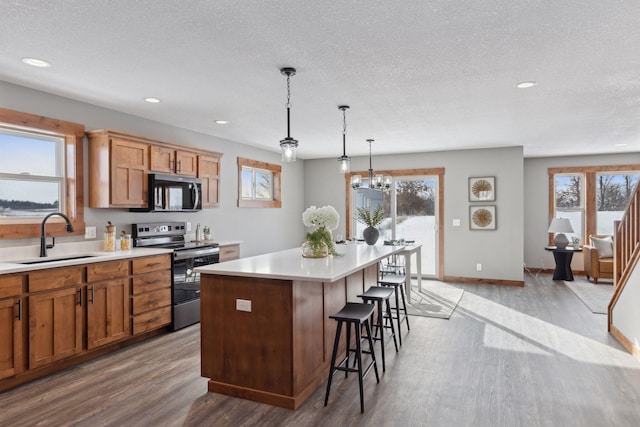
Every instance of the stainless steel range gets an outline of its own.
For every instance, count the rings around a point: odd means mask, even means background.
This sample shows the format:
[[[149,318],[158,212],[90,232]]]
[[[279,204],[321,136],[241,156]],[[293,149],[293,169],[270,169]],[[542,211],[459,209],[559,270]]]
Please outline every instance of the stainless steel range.
[[[203,242],[186,242],[185,238],[186,228],[186,222],[165,222],[161,223],[132,224],[132,231],[133,243],[135,247],[161,248],[173,249],[172,264],[172,329],[177,330],[200,321],[200,274],[195,272],[193,268],[219,262],[219,248],[217,243]]]

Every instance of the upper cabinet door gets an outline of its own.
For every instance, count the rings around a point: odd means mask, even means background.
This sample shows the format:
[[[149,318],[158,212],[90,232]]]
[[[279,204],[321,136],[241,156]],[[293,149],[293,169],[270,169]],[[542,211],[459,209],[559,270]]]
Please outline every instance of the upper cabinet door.
[[[158,146],[150,146],[150,169],[151,171],[167,173],[173,173],[175,169],[176,165],[175,151],[174,149]]]
[[[111,146],[112,157],[111,172],[111,205],[115,206],[132,207],[147,207],[147,182],[146,173],[148,169],[148,145],[135,142],[116,139],[112,139]]]
[[[220,158],[218,157],[200,155],[198,158],[198,176],[202,181],[202,207],[205,208],[215,207],[219,205],[219,190]]]
[[[195,153],[183,151],[176,151],[176,173],[182,175],[186,175],[195,177],[197,173],[197,167],[198,155]]]

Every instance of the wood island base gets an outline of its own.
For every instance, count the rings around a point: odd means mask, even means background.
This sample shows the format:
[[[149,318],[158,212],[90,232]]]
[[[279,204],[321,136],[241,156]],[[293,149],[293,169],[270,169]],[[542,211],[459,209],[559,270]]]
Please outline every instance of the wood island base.
[[[208,391],[296,410],[327,378],[336,325],[328,316],[337,312],[348,302],[361,302],[357,295],[377,284],[378,264],[376,260],[332,282],[274,279],[259,277],[245,277],[209,274],[202,270],[201,303],[201,350],[202,376],[209,378]],[[340,353],[345,354],[345,342],[340,346]]]

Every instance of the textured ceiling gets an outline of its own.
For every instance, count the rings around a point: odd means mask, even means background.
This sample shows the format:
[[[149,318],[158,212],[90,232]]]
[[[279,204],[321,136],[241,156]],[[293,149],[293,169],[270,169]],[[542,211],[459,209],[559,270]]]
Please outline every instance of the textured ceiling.
[[[279,140],[286,136],[286,79],[278,69],[291,65],[299,71],[291,80],[292,102],[292,136],[300,141],[300,158],[336,157],[342,154],[342,115],[337,105],[347,104],[347,155],[363,155],[369,151],[365,139],[374,138],[374,154],[511,146],[524,146],[525,157],[638,151],[640,144],[640,1],[636,0],[481,0],[388,0],[384,1],[324,0],[245,1],[241,0],[0,0],[0,80],[220,137],[277,151]],[[31,68],[20,61],[23,57],[42,58],[54,64],[48,69]],[[539,85],[529,89],[516,89],[516,82],[535,80]],[[145,97],[161,98],[160,105],[142,102]],[[222,126],[213,121],[224,118],[232,123]]]

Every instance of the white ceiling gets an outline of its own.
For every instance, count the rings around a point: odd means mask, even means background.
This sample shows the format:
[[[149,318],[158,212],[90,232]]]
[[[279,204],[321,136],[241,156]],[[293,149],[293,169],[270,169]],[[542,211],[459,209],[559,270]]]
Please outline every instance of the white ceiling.
[[[526,157],[637,151],[640,146],[640,0],[478,0],[397,0],[375,1],[335,0],[173,0],[0,0],[0,80],[247,144],[278,151],[278,142],[286,136],[286,79],[278,69],[290,65],[299,71],[292,79],[291,136],[300,141],[300,158],[336,157],[342,154],[342,115],[337,105],[347,104],[347,155],[367,154],[366,138],[374,138],[373,154],[433,151],[522,145]],[[53,64],[49,69],[34,68],[21,63],[23,57],[43,58]],[[539,85],[529,89],[515,89],[516,82],[535,80]],[[146,104],[144,97],[160,97],[161,104]],[[216,118],[230,120],[229,125],[215,125]]]

